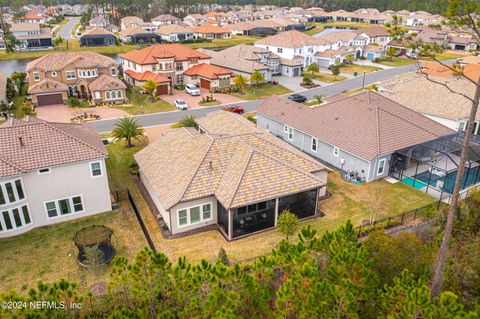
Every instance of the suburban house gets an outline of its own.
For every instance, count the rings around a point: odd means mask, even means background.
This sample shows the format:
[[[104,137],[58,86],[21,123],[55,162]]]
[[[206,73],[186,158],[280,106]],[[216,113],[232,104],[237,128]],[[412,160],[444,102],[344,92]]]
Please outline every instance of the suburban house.
[[[106,27],[109,23],[103,16],[99,15],[98,15],[93,18],[89,20],[89,26],[96,27]]]
[[[451,36],[449,37],[448,48],[455,50],[466,50],[464,51],[473,50],[471,51],[476,50],[480,48],[480,44],[470,35],[466,36]]]
[[[191,14],[184,17],[183,20],[184,23],[189,26],[196,27],[204,24],[207,23],[208,19],[209,18],[200,14]]]
[[[138,50],[134,50],[121,55],[123,69],[125,73],[127,82],[129,82],[130,75],[125,71],[130,70],[141,74],[149,71],[163,76],[169,79],[172,84],[184,83],[184,72],[195,65],[202,64],[208,64],[211,57],[207,55],[180,44],[157,44]]]
[[[49,21],[50,17],[45,13],[35,9],[27,12],[26,12],[24,16],[17,18],[18,23],[26,23],[41,24],[45,24]]]
[[[234,73],[224,68],[214,65],[205,63],[192,66],[183,73],[184,77],[184,84],[192,84],[198,87],[203,88],[209,90],[214,89],[229,88],[233,85],[232,80],[235,76]]]
[[[163,75],[150,71],[146,71],[142,73],[138,72],[129,69],[124,71],[124,76],[127,83],[131,86],[136,86],[142,88],[147,81],[153,81],[158,85],[155,94],[160,95],[170,94],[172,91],[171,83],[171,79]]]
[[[190,30],[194,32],[195,39],[196,38],[203,38],[211,40],[216,39],[227,39],[231,38],[231,34],[232,32],[226,28],[209,24],[205,24],[198,27],[189,27]]]
[[[178,24],[182,22],[183,21],[179,18],[169,14],[162,14],[152,19],[151,21],[154,25],[159,26],[173,24]]]
[[[385,27],[381,26],[371,26],[373,27],[362,28],[355,31],[357,35],[362,36],[367,38],[367,44],[374,44],[382,46],[384,46],[389,43],[392,39],[392,37],[388,30]]]
[[[54,47],[50,28],[43,27],[38,23],[15,23],[10,26],[10,31],[18,42],[16,45],[16,50],[41,50],[50,49]]]
[[[26,67],[27,78],[29,83],[28,94],[30,95],[32,103],[36,106],[42,106],[54,104],[61,104],[66,102],[67,98],[71,96],[89,100],[94,104],[103,103],[115,103],[124,102],[126,85],[117,77],[118,75],[117,63],[111,58],[91,51],[82,51],[80,52],[71,52],[51,53],[47,54],[28,63]]]
[[[378,86],[378,92],[383,95],[424,115],[456,131],[465,131],[472,104],[471,100],[465,97],[474,98],[475,86],[471,81],[462,77],[455,76],[451,70],[443,66],[430,63],[426,64],[431,70],[426,69],[422,72],[429,73],[430,81],[424,74],[414,73],[398,77],[391,78],[381,82]],[[468,74],[476,74],[477,82],[480,76],[480,64],[470,64],[465,66],[464,71]],[[480,114],[477,114],[477,120],[474,126],[474,134],[480,136]],[[454,94],[446,87],[442,83],[452,89],[460,94]]]
[[[139,45],[147,44],[160,43],[161,39],[160,35],[152,31],[145,30],[141,27],[132,27],[123,30],[119,32],[119,36],[120,40],[124,43],[141,44]]]
[[[263,48],[242,44],[218,51],[202,49],[196,49],[199,51],[212,57],[210,61],[211,64],[225,68],[237,74],[240,74],[249,78],[251,77],[252,73],[258,71],[263,74],[265,81],[272,81],[272,74],[280,74],[280,57],[273,53]]]
[[[377,93],[370,91],[365,91],[349,96],[336,98],[329,102],[311,108],[276,96],[272,96],[264,101],[257,110],[257,126],[268,131],[274,135],[327,164],[347,172],[352,172],[363,181],[368,182],[388,176],[392,160],[392,156],[396,151],[434,140],[453,133],[451,129]]]
[[[322,52],[332,48],[331,42],[316,38],[301,32],[294,30],[290,31],[282,32],[275,35],[258,40],[255,42],[255,46],[269,50],[271,52],[276,54],[282,58],[282,63],[287,63],[298,60],[302,60],[301,65],[305,67],[314,62],[316,62],[315,54],[318,52]],[[295,76],[300,76],[300,68],[294,68],[294,73],[288,75]]]
[[[249,36],[267,36],[272,35],[277,33],[277,24],[270,23],[266,20],[256,20],[254,21],[249,21],[241,22],[233,24],[225,25],[224,27],[232,31],[232,35]]]
[[[139,27],[144,23],[143,19],[140,18],[135,16],[127,16],[123,18],[122,18],[120,22],[120,28],[122,31],[131,28]]]
[[[103,28],[99,27],[95,27],[85,31],[80,38],[80,46],[111,46],[116,45],[116,39],[115,35],[111,32]]]
[[[164,25],[161,25],[155,32],[160,35],[162,42],[176,42],[194,39],[194,32],[184,27],[177,24],[168,24]]]
[[[25,120],[10,119],[0,126],[0,137],[2,141],[0,148],[0,238],[9,237],[24,233],[34,228],[71,220],[111,210],[111,200],[105,163],[108,153],[99,138],[93,126],[88,124],[50,123],[28,116]]]
[[[240,115],[222,111],[218,111],[197,119],[199,130],[192,128],[175,129],[164,134],[156,141],[137,153],[135,157],[139,167],[140,177],[156,217],[167,227],[170,234],[174,236],[205,230],[217,229],[228,240],[233,240],[256,232],[275,227],[279,214],[288,209],[301,219],[316,216],[318,201],[325,197],[328,169],[315,160],[264,131],[256,129],[254,125]]]

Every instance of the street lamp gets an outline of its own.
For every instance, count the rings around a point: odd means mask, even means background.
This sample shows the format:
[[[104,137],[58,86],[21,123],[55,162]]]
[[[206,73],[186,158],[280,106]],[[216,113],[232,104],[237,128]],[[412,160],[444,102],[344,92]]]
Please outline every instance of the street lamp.
[[[362,85],[362,89],[364,89],[365,82],[366,72],[365,70],[363,73]]]

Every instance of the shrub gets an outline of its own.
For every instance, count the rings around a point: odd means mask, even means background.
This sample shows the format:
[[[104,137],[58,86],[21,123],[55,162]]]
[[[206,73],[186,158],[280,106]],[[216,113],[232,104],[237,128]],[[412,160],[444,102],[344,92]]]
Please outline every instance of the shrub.
[[[276,228],[277,227],[283,235],[285,235],[286,239],[287,239],[293,235],[294,235],[299,225],[299,221],[297,216],[290,211],[289,210],[285,210],[279,215]]]
[[[310,77],[309,77],[305,75],[302,80],[302,84],[307,85],[311,85],[313,82]]]
[[[185,84],[180,83],[178,84],[177,84],[173,87],[177,90],[185,90]]]
[[[218,254],[218,259],[217,261],[227,266],[229,265],[229,261],[228,256],[224,248],[222,247],[221,247]]]
[[[359,236],[361,237],[365,236],[371,232],[375,230],[392,228],[401,224],[399,220],[394,218],[389,220],[388,219],[368,225],[364,226],[361,227],[359,231]]]
[[[69,97],[67,100],[67,105],[71,107],[80,107],[81,105],[81,104],[80,100],[74,97]]]

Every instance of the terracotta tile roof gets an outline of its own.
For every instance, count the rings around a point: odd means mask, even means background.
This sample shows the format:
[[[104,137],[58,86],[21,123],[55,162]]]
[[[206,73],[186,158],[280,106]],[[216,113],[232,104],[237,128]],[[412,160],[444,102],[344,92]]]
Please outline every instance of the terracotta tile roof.
[[[343,55],[341,54],[345,51],[341,50],[338,50],[328,49],[322,52],[319,51],[314,54],[315,56],[323,58],[329,58],[331,59],[336,57],[339,55]]]
[[[361,34],[363,33],[370,37],[390,36],[390,34],[388,30],[385,27],[381,26],[371,26],[373,27],[362,28],[355,31],[357,34]]]
[[[6,177],[21,174],[36,169],[68,164],[97,159],[105,158],[109,155],[101,142],[93,126],[89,124],[50,123],[37,119],[27,117],[25,121],[19,120],[9,120],[0,126],[0,137],[3,141],[0,144],[0,177]]]
[[[28,88],[28,94],[48,93],[65,91],[68,89],[67,88],[66,84],[50,78],[44,78],[44,79],[40,81],[35,83]]]
[[[255,44],[272,46],[290,48],[298,48],[306,46],[326,45],[328,42],[322,39],[313,37],[304,33],[300,32],[296,30],[291,30],[289,31],[281,32],[281,33],[261,39],[255,42]]]
[[[68,65],[76,63],[80,64],[87,61],[89,65],[97,67],[105,67],[116,66],[117,64],[112,58],[90,51],[83,51],[79,52],[68,52],[50,53],[43,56],[28,63],[26,67],[26,73],[34,69],[44,71],[58,71],[63,69]]]
[[[151,80],[157,83],[169,83],[170,79],[160,74],[153,73],[152,71],[147,71],[142,73],[136,72],[132,70],[128,70],[124,71],[124,73],[138,81],[146,81]]]
[[[108,24],[107,20],[102,16],[101,15],[97,15],[97,16],[91,19],[90,19],[89,23],[90,25],[93,24]]]
[[[121,21],[122,24],[140,24],[144,22],[144,20],[138,17],[134,16],[127,16],[121,19]]]
[[[280,59],[280,63],[281,65],[292,66],[302,66],[303,64],[302,59],[291,59],[282,58]]]
[[[210,63],[218,66],[248,73],[252,73],[257,70],[262,70],[269,69],[269,67],[259,62],[260,58],[257,53],[270,53],[269,51],[263,48],[243,44],[235,46],[219,51],[201,49],[197,50],[211,56]]]
[[[311,173],[327,169],[320,164],[289,145],[262,131],[221,136],[217,135],[203,134],[191,130],[177,129],[165,134],[157,141],[136,154],[135,157],[142,173],[151,185],[163,206],[167,210],[178,203],[214,195],[227,209],[266,200],[323,186],[326,183]],[[223,121],[232,121],[231,115],[225,115]],[[172,157],[172,152],[178,156]]]
[[[414,73],[409,75],[399,76],[383,81],[378,85],[380,89],[381,94],[397,102],[423,114],[434,115],[456,121],[463,119],[468,118],[472,104],[470,100],[458,94],[453,94],[444,86],[428,80],[425,75]],[[463,77],[431,75],[435,81],[446,84],[453,90],[472,98],[474,97],[475,85]],[[477,119],[480,119],[480,113],[477,113]]]
[[[11,32],[32,31],[36,31],[40,30],[40,24],[38,23],[32,23],[22,22],[20,23],[15,23],[11,24],[10,29]]]
[[[442,77],[450,77],[455,74],[452,70],[441,64],[437,62],[430,61],[426,61],[421,64],[422,69],[422,73]],[[468,78],[476,82],[480,81],[480,64],[468,64],[463,66],[461,72]]]
[[[229,75],[232,77],[236,75],[232,72],[224,68],[210,64],[202,63],[203,64],[198,64],[193,66],[187,70],[183,73],[184,75],[193,76],[198,75],[196,76],[201,76],[208,79],[215,79],[219,78],[219,75]]]
[[[126,89],[126,85],[121,80],[116,77],[111,76],[106,74],[102,74],[87,86],[90,88],[88,89],[93,90],[100,91],[114,89]]]
[[[153,34],[154,32],[146,30],[139,26],[134,26],[136,27],[130,27],[126,29],[119,32],[119,36],[124,37],[133,36],[131,35],[140,34]]]
[[[104,28],[99,27],[95,27],[90,29],[89,29],[85,31],[82,35],[82,37],[86,35],[110,35],[114,36],[114,34],[113,33],[109,31]]]
[[[166,21],[179,22],[181,21],[181,19],[172,15],[168,14],[162,14],[152,19],[152,21],[158,21],[162,22]]]
[[[312,108],[274,96],[264,101],[257,110],[257,114],[262,114],[279,122],[291,126],[324,142],[333,145],[358,157],[370,161],[381,155],[389,154],[403,148],[435,139],[454,132],[448,128],[398,103],[372,91],[366,91],[357,94]]]
[[[189,27],[190,30],[198,34],[220,34],[231,33],[231,31],[226,28],[212,25],[210,24],[204,24],[204,25],[197,27]]]
[[[325,41],[329,41],[334,43],[338,41],[342,41],[343,42],[354,39],[356,37],[356,33],[352,32],[348,32],[338,31],[339,32],[335,32],[329,33],[318,38],[325,40]]]
[[[158,63],[157,58],[173,57],[175,61],[185,61],[192,58],[203,59],[209,59],[209,56],[183,45],[179,44],[157,44],[138,50],[134,50],[124,54],[120,55],[121,58],[134,62],[138,64],[154,64]]]
[[[177,24],[170,24],[166,25],[163,25],[158,28],[155,32],[159,34],[166,35],[168,35],[178,33],[188,33],[193,34],[193,31],[190,30],[184,27]]]

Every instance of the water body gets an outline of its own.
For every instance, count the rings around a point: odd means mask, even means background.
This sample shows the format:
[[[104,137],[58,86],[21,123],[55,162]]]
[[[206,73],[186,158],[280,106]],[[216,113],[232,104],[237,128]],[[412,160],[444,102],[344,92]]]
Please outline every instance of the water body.
[[[333,26],[335,27],[325,27],[325,29],[318,33],[312,36],[316,38],[335,32],[345,32],[357,30],[353,28],[341,27]]]
[[[14,72],[24,72],[28,63],[34,60],[35,59],[21,59],[17,60],[0,60],[0,70],[8,76],[9,76]],[[120,63],[120,59],[119,54],[115,54],[111,55],[106,55],[112,58],[118,63]]]

